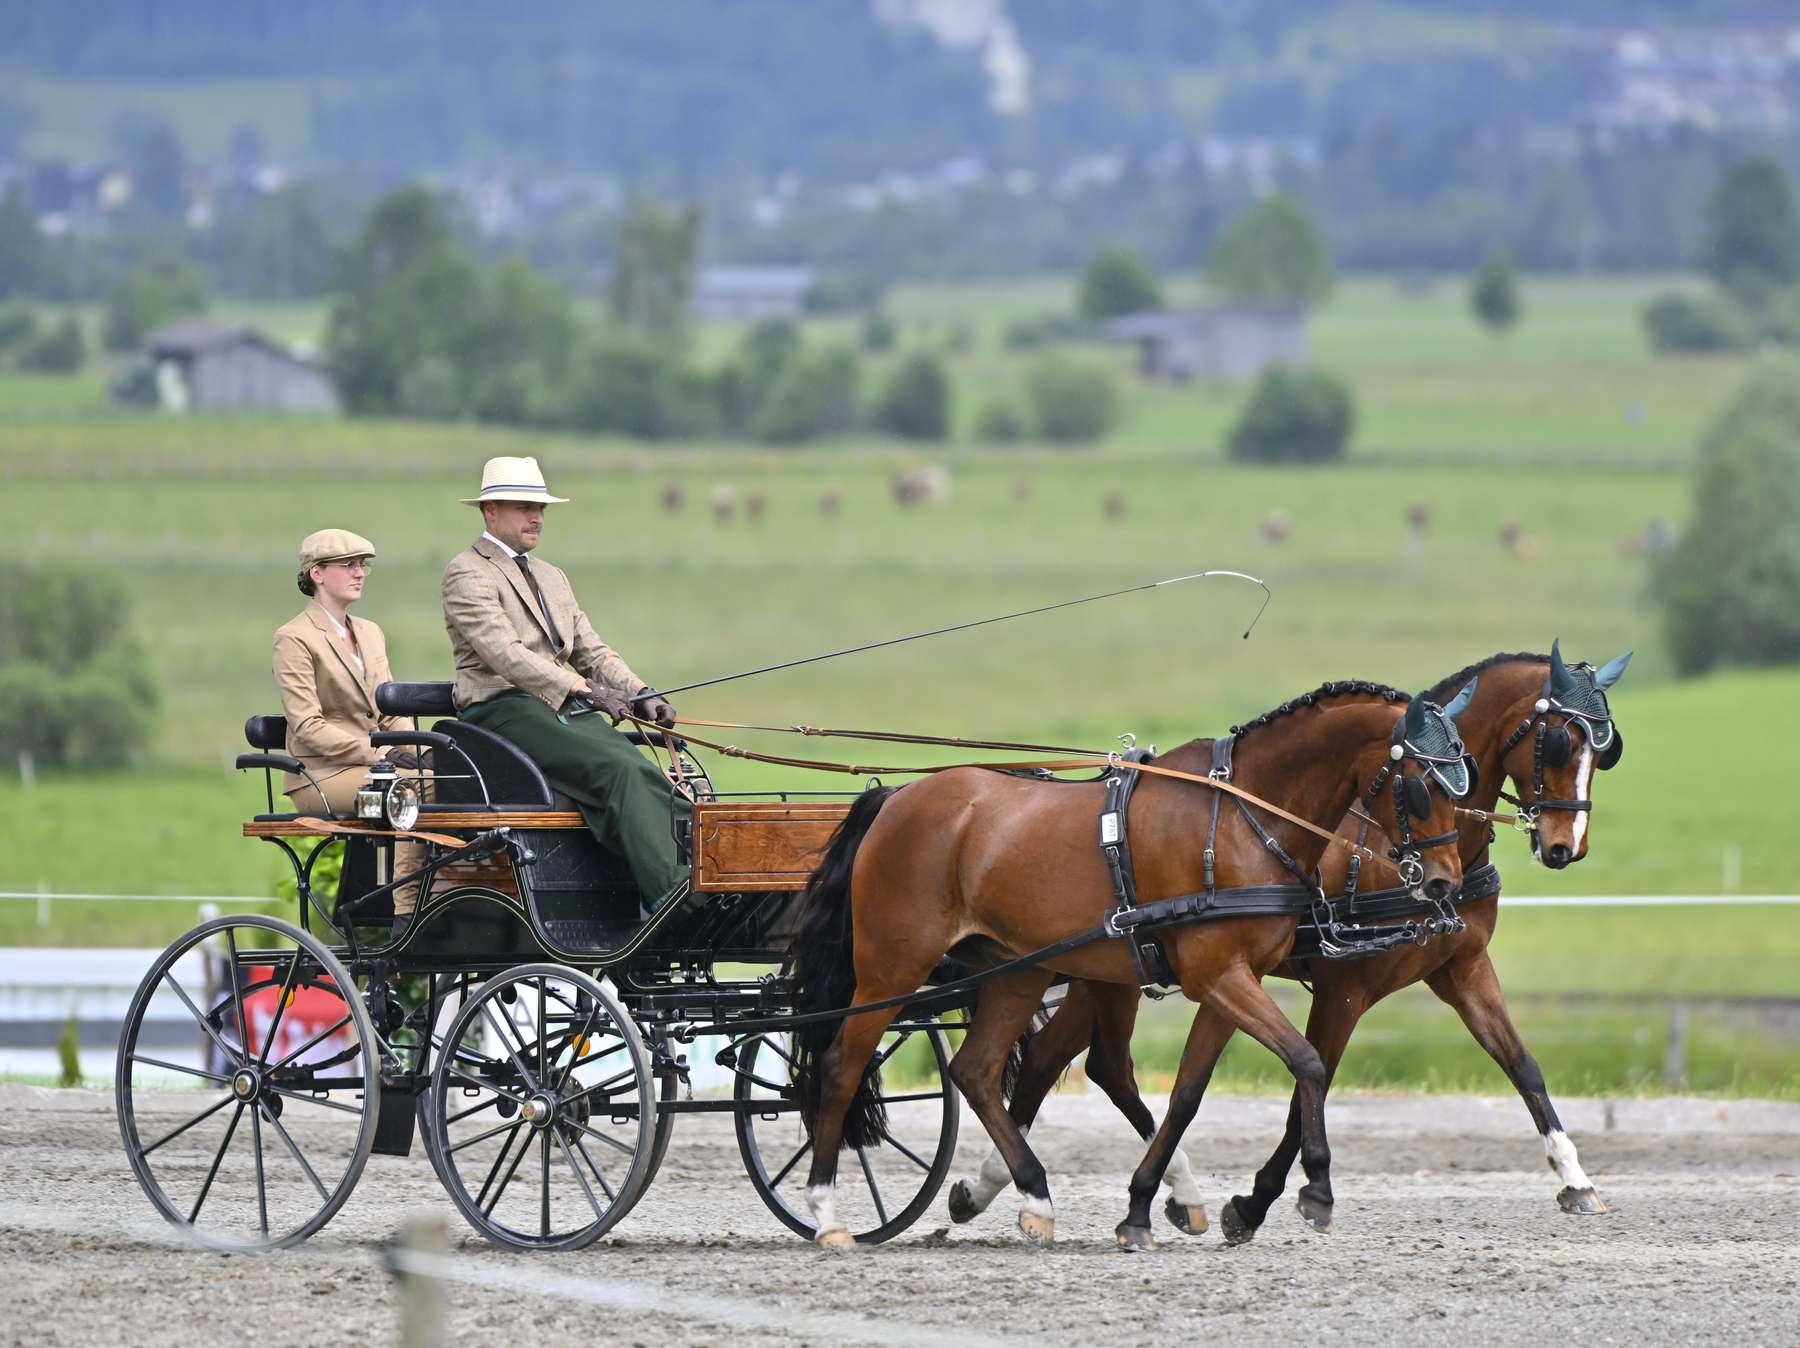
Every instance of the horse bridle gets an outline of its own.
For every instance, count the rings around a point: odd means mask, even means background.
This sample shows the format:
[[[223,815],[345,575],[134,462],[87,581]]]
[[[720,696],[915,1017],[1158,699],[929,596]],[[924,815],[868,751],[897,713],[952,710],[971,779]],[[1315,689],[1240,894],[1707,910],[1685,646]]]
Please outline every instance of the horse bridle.
[[[1387,851],[1387,857],[1395,865],[1403,884],[1416,892],[1424,880],[1423,851],[1458,843],[1460,829],[1416,839],[1412,836],[1410,819],[1430,816],[1430,782],[1434,779],[1451,800],[1465,799],[1473,790],[1478,777],[1478,768],[1454,732],[1452,721],[1434,706],[1448,743],[1443,751],[1435,752],[1415,744],[1405,736],[1404,721],[1396,726],[1388,760],[1375,775],[1363,799],[1364,819],[1359,832],[1359,845],[1374,819],[1366,814],[1391,777],[1394,800],[1394,811],[1399,837]],[[1426,766],[1425,775],[1410,778],[1396,769],[1409,757]],[[1461,789],[1452,782],[1450,769],[1452,763],[1462,767]]]
[[[1535,701],[1532,713],[1512,732],[1500,751],[1501,765],[1528,734],[1534,735],[1533,754],[1532,799],[1525,800],[1502,789],[1498,794],[1521,811],[1519,826],[1526,831],[1536,830],[1538,816],[1544,811],[1591,812],[1593,800],[1548,798],[1544,793],[1544,769],[1547,761],[1551,766],[1562,766],[1573,751],[1573,742],[1568,723],[1580,721],[1589,746],[1596,752],[1596,769],[1605,771],[1617,763],[1622,752],[1622,738],[1609,711],[1602,716],[1589,709],[1572,708],[1558,701],[1547,690]],[[1552,727],[1549,717],[1558,715],[1562,722]],[[1600,735],[1598,727],[1605,728],[1605,736]]]

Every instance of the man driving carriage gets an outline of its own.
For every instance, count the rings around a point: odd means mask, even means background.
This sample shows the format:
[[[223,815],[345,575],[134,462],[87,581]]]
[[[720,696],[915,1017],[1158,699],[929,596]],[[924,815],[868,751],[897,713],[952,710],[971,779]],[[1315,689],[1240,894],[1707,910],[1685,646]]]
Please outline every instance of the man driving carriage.
[[[676,718],[672,706],[595,633],[562,569],[529,556],[541,540],[546,506],[567,501],[549,494],[536,458],[497,457],[486,462],[479,496],[463,500],[481,510],[485,531],[451,561],[443,576],[443,607],[456,667],[453,694],[460,718],[507,738],[537,763],[549,784],[573,800],[596,840],[625,859],[646,906],[653,912],[687,892],[688,868],[679,859],[673,827],[686,818],[690,807],[659,769],[614,727],[628,712],[670,728]]]

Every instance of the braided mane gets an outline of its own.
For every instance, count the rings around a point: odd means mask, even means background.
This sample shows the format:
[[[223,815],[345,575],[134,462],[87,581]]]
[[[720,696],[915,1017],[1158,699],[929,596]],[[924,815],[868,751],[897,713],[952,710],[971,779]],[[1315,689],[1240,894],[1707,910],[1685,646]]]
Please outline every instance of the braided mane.
[[[1549,664],[1549,655],[1519,652],[1495,654],[1466,668],[1433,686],[1424,695],[1428,700],[1441,704],[1474,677],[1498,665],[1517,663],[1532,663]]]
[[[1404,704],[1410,701],[1410,695],[1390,686],[1365,680],[1342,680],[1323,683],[1313,691],[1303,694],[1245,723],[1231,727],[1230,734],[1241,736],[1258,727],[1268,725],[1280,718],[1294,713],[1325,699],[1350,695],[1377,696],[1388,702]]]

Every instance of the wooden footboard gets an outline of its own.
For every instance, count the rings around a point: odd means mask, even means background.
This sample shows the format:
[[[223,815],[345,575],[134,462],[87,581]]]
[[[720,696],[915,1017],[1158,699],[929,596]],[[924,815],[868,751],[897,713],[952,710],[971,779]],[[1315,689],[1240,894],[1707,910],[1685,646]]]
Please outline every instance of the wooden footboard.
[[[832,835],[849,810],[849,801],[821,803],[749,802],[700,802],[694,808],[694,888],[700,892],[783,891],[800,889],[817,866]]]

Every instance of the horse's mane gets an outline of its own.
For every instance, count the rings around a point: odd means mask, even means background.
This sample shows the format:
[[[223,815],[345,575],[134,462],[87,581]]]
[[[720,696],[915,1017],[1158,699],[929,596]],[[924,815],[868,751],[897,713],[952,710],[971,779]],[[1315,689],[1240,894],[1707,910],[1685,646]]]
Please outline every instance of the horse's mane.
[[[1441,704],[1473,678],[1497,665],[1519,663],[1549,664],[1549,655],[1519,652],[1496,654],[1469,666],[1430,688],[1424,695],[1430,701]]]
[[[1311,706],[1324,699],[1352,695],[1376,696],[1391,703],[1409,703],[1410,695],[1387,685],[1363,680],[1326,681],[1312,691],[1296,697],[1245,723],[1231,727],[1231,734],[1241,736],[1258,727],[1269,725],[1276,720]]]

